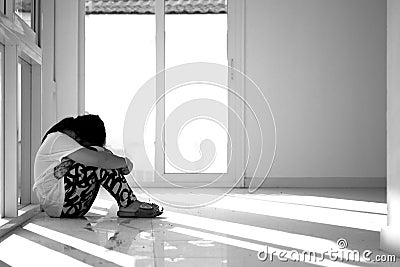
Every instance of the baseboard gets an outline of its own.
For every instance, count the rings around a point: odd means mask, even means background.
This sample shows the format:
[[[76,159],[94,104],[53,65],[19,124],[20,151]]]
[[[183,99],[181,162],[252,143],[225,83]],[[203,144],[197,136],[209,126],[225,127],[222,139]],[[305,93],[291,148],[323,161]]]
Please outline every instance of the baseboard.
[[[289,177],[268,177],[263,181],[261,181],[265,178],[255,178],[245,177],[245,187],[249,187],[251,180],[255,179],[256,185],[262,183],[260,187],[267,188],[324,188],[386,188],[386,177],[364,177],[366,178],[360,177]]]
[[[256,185],[261,184],[261,188],[386,188],[386,177],[310,177],[267,177],[263,182],[263,178],[254,178],[246,177],[244,181],[244,187],[248,188],[252,179],[255,179]],[[166,188],[177,187],[167,183],[157,182],[141,182],[139,186],[135,181],[130,181],[130,185],[133,187],[143,187],[148,188],[155,187]],[[231,183],[215,183],[208,187],[232,187]],[[204,185],[204,183],[189,182],[186,186],[190,188]],[[242,187],[243,183],[238,183],[238,187]]]
[[[128,182],[131,187],[136,188],[175,188],[175,189],[179,188],[184,189],[205,188],[230,188],[232,187],[232,183],[223,182],[219,183],[214,183],[206,187],[204,182],[186,182],[188,183],[178,182],[179,186],[174,185],[166,182],[140,182],[140,184],[139,184],[135,182]]]

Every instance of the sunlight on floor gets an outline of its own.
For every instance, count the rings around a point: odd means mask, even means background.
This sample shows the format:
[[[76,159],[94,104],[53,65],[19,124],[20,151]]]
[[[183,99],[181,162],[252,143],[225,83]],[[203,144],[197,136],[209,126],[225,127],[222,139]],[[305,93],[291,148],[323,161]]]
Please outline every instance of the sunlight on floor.
[[[269,201],[267,202],[262,200],[250,198],[242,198],[227,196],[217,202],[210,205],[210,207],[237,211],[283,218],[325,224],[348,227],[373,231],[380,231],[382,227],[386,225],[386,215],[352,211],[333,208],[325,208],[313,206],[308,206],[300,204],[295,204]]]
[[[309,236],[290,233],[253,226],[220,220],[212,219],[180,213],[167,211],[165,215],[166,218],[162,220],[172,223],[205,230],[239,237],[276,245],[312,251],[328,250],[334,246],[336,241],[328,240]]]
[[[0,218],[0,227],[8,223],[9,221],[9,219]]]
[[[379,249],[379,238],[378,227],[386,218],[384,211],[386,204],[370,201],[369,192],[364,196],[358,192],[357,200],[348,199],[352,192],[340,192],[335,199],[332,192],[326,196],[316,196],[312,190],[286,190],[262,190],[258,193],[249,195],[246,190],[237,190],[211,205],[194,209],[184,209],[168,207],[161,217],[153,219],[140,219],[118,218],[115,213],[118,209],[114,200],[106,193],[100,193],[87,216],[79,219],[69,219],[51,218],[40,212],[24,226],[15,230],[0,245],[0,261],[14,266],[38,265],[40,260],[46,261],[42,265],[54,266],[55,261],[60,266],[75,266],[87,264],[97,266],[173,266],[263,266],[267,265],[292,266],[365,266],[369,264],[360,256],[360,261],[351,259],[351,253],[355,250],[362,252],[368,248],[376,255],[384,254]],[[207,199],[210,195],[221,194],[222,190],[184,191],[156,189],[154,195],[163,194],[177,199],[194,197]],[[349,240],[349,247],[338,249],[337,240],[340,236]],[[340,250],[335,261],[327,254],[320,254]],[[265,251],[268,258],[264,261],[258,260],[260,250]],[[20,251],[24,247],[24,258],[15,257],[15,251]],[[151,197],[137,193],[138,197],[143,200]],[[34,258],[28,264],[25,256]],[[396,266],[395,263],[374,266]],[[302,252],[310,252],[314,256],[307,256]],[[372,199],[379,201],[379,193]],[[37,255],[47,255],[40,259]]]
[[[95,256],[117,264],[121,266],[132,266],[136,260],[142,258],[141,256],[132,256],[110,250],[92,243],[59,232],[46,228],[40,226],[35,224],[30,223],[23,227],[23,228],[30,231],[53,240],[73,247],[80,250],[88,253]]]
[[[255,251],[256,252],[265,250],[265,246],[245,241],[235,239],[231,238],[203,232],[180,227],[176,227],[170,230],[170,231],[186,235],[192,236],[206,240],[212,240],[224,244],[238,247],[246,249]],[[324,259],[323,261],[317,262],[310,260],[306,259],[305,263],[306,262],[313,265],[322,266],[356,266],[354,265],[348,264],[340,262],[335,262],[328,260]],[[290,261],[290,251],[268,246],[268,254],[269,256],[281,254],[281,255],[286,254],[281,258],[286,258],[287,261]]]
[[[269,244],[292,248],[302,251],[310,251],[318,253],[322,253],[331,251],[338,250],[336,240],[330,240],[303,235],[296,234],[259,227],[219,220],[212,219],[180,213],[172,212],[166,212],[166,219],[162,219],[171,223],[185,225],[185,226],[214,232],[220,234],[235,236],[241,238],[249,239],[260,242],[264,244]],[[260,245],[254,244],[253,248],[246,247],[242,247],[245,248],[254,250],[254,248],[260,249]],[[350,253],[351,251],[347,249],[341,249],[341,252]],[[272,252],[276,248],[271,247],[270,246]],[[281,250],[277,249],[278,254]],[[175,230],[170,230],[176,232],[176,227]],[[340,259],[343,259],[339,256]]]
[[[354,211],[373,213],[382,214],[387,214],[387,204],[385,203],[370,202],[364,201],[354,200],[335,198],[322,197],[318,196],[310,196],[304,195],[304,196],[284,194],[272,195],[253,195],[233,194],[229,194],[230,197],[237,197],[249,199],[279,202],[290,204],[304,205],[316,207],[321,207]]]
[[[17,235],[14,234],[9,237],[0,243],[0,260],[7,264],[11,266],[42,266],[40,267],[48,266],[53,267],[61,264],[64,266],[91,266],[89,265],[70,257],[63,254],[47,248]],[[23,252],[23,254],[18,257],[16,252]]]

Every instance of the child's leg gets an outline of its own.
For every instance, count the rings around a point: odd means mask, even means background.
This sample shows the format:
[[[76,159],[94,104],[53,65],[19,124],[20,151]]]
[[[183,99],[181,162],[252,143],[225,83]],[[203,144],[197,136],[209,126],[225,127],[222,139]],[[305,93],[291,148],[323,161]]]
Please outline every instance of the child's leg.
[[[104,188],[111,194],[118,203],[119,207],[126,207],[130,204],[137,200],[131,189],[128,184],[123,174],[119,170],[113,169],[99,169],[99,180]],[[93,146],[88,148],[98,151],[105,151],[105,148],[96,146]]]
[[[101,184],[113,197],[117,202],[119,207],[127,207],[132,203],[137,200],[137,199],[122,173],[115,169],[99,169],[99,180]]]
[[[134,195],[125,178],[118,170],[112,170],[100,169],[96,167],[91,167],[68,160],[72,162],[69,167],[69,171],[57,171],[64,174],[65,198],[61,217],[80,217],[86,214],[92,205],[98,193],[101,184],[114,198],[120,207],[127,207],[136,200],[136,196]]]
[[[153,203],[147,203],[139,201],[134,194],[132,190],[128,184],[122,172],[114,169],[110,170],[100,169],[100,174],[99,176],[101,184],[114,198],[118,202],[119,210],[116,214],[120,217],[135,217],[150,218],[158,216],[163,213],[163,208],[160,212],[159,206]]]
[[[65,195],[64,203],[62,212],[61,217],[80,217],[84,215],[88,212],[96,197],[99,190],[100,186],[98,179],[98,168],[94,167],[89,167],[82,164],[78,163],[72,161],[72,164],[68,171],[63,175],[64,179]]]
[[[112,195],[119,205],[119,212],[118,216],[127,217],[155,217],[161,215],[164,210],[159,210],[158,204],[150,203],[146,203],[138,201],[132,190],[129,186],[124,176],[119,170],[113,169],[108,170],[95,167],[89,167],[68,159],[69,163],[65,162],[66,166],[55,170],[54,174],[64,178],[65,194],[65,198],[61,217],[80,217],[86,214],[92,205],[98,193],[100,184]]]

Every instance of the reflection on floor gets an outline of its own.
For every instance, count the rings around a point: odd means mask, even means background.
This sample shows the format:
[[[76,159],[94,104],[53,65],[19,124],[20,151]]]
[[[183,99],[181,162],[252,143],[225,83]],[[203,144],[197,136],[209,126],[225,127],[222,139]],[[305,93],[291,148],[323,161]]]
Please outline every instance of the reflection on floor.
[[[162,217],[154,219],[124,219],[116,217],[116,206],[110,196],[105,192],[101,192],[89,214],[83,219],[63,219],[51,218],[41,213],[10,235],[0,243],[0,263],[16,266],[263,266],[271,265],[288,266],[398,266],[400,259],[396,259],[398,263],[373,263],[362,257],[358,261],[358,252],[362,255],[365,250],[370,250],[372,254],[364,254],[373,260],[378,255],[388,255],[379,250],[379,229],[386,224],[386,207],[384,190],[374,189],[262,189],[251,195],[244,189],[235,189],[218,201],[207,206],[191,209],[168,207]],[[168,199],[175,203],[187,204],[195,199],[205,199],[223,194],[224,190],[218,189],[185,190],[181,189],[151,189],[151,196],[139,194],[139,198],[146,200],[153,197],[157,198]],[[263,262],[259,258],[268,258]]]

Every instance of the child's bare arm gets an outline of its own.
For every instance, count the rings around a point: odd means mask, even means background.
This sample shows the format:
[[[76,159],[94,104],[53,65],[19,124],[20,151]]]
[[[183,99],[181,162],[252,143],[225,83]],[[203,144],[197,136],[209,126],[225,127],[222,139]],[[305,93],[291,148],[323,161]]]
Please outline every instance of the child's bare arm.
[[[68,155],[68,158],[88,166],[92,166],[107,169],[112,169],[127,168],[131,170],[133,165],[128,158],[119,157],[108,152],[96,151],[86,148],[82,148]]]

